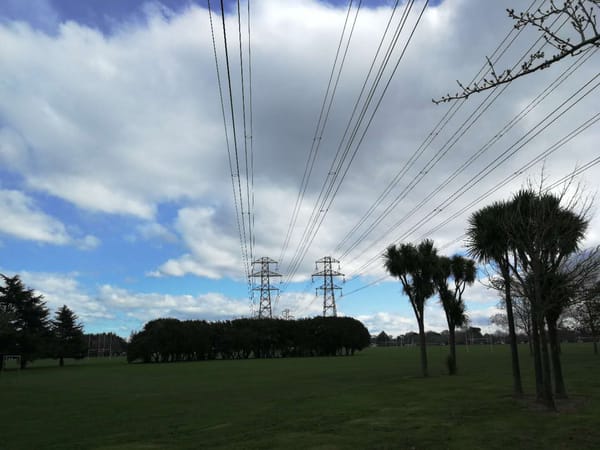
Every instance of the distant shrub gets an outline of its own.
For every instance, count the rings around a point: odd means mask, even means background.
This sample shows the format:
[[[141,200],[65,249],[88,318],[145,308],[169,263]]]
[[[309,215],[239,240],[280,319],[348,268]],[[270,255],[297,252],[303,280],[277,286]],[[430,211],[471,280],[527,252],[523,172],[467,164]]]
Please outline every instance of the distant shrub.
[[[369,345],[370,339],[369,332],[360,321],[349,317],[316,317],[294,321],[278,319],[239,319],[230,321],[210,322],[195,320],[181,321],[171,318],[158,319],[148,322],[141,331],[132,335],[127,352],[127,361],[158,362],[166,362],[219,359],[271,358],[278,357],[351,355]]]

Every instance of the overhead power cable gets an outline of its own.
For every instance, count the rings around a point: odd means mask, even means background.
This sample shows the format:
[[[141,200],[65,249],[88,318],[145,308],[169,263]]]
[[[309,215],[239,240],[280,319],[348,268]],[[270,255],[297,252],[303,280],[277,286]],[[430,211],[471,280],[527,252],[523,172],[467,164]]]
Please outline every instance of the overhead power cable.
[[[245,232],[243,232],[243,211],[240,215],[240,209],[242,200],[240,187],[240,197],[238,202],[238,194],[235,181],[236,175],[234,167],[229,136],[229,131],[226,117],[225,104],[221,79],[219,65],[212,15],[212,10],[210,0],[208,0],[208,9],[211,33],[215,62],[217,81],[223,121],[227,153],[228,157],[229,168],[231,176],[232,190],[238,231],[243,265],[244,270],[247,278],[249,274],[249,270],[246,247],[246,241]],[[238,173],[238,183],[239,181],[239,170]]]
[[[376,200],[363,215],[359,220],[337,245],[333,253],[338,254],[353,234],[357,232],[374,212],[414,165],[420,157],[433,142],[450,121],[467,102],[453,102],[451,106],[433,128],[424,140],[386,187]],[[523,28],[518,29],[511,27],[508,33],[488,58],[495,64],[501,58],[512,45],[523,30]],[[473,78],[469,84],[470,85],[481,77],[485,77],[490,70],[489,64],[485,63]],[[533,0],[526,11],[530,11],[538,0]],[[536,8],[540,8],[544,4],[546,0],[541,0]],[[341,257],[343,258],[348,252],[347,250]]]
[[[521,121],[526,118],[528,114],[560,86],[577,70],[586,62],[590,59],[597,49],[587,55],[583,54],[577,59],[526,106],[508,122],[491,138],[452,173],[439,183],[435,189],[433,190],[399,220],[389,227],[382,235],[386,236],[391,233],[412,217],[427,203],[445,188],[503,137],[506,133]],[[364,232],[361,236],[361,240],[354,243],[341,257],[345,256],[362,242],[368,233]],[[407,196],[405,195],[398,199],[398,201]],[[381,217],[377,223],[381,222]],[[374,227],[367,230],[371,231]]]
[[[536,137],[553,124],[561,117],[600,86],[600,82],[596,82],[600,74],[596,74],[573,94],[547,115],[518,140],[501,153],[492,161],[451,194],[439,204],[425,217],[419,221],[393,242],[398,242],[404,239],[417,229],[425,222],[440,214],[443,210],[463,196],[468,191],[501,165],[513,156]],[[375,256],[361,267],[357,272],[361,272],[375,261],[378,256]]]
[[[253,238],[252,215],[251,202],[249,161],[250,163],[249,153],[246,102],[245,75],[244,66],[243,49],[242,30],[241,9],[240,0],[237,0],[238,37],[239,45],[240,78],[241,82],[242,112],[243,123],[244,143],[245,182],[246,188],[246,202],[247,222],[249,255],[248,253],[249,264],[253,261]],[[248,1],[249,8],[249,0]]]
[[[379,214],[361,234],[347,248],[340,257],[344,258],[362,242],[398,205],[449,152],[460,140],[477,122],[499,97],[504,93],[508,85],[499,90],[495,89],[488,94],[452,135],[430,159],[425,165]],[[376,202],[376,206],[380,205],[384,197],[390,194],[392,190],[400,181],[417,160],[409,161],[388,186]],[[361,218],[360,223],[364,224],[369,217],[374,213],[375,208],[370,208],[368,213]],[[416,153],[419,157],[432,141],[430,141],[425,145],[427,138]],[[521,59],[525,58],[542,39],[541,36],[524,54]],[[356,232],[358,227],[354,227],[352,233]],[[343,239],[348,240],[349,234]],[[516,62],[515,67],[521,64]],[[340,250],[341,244],[336,247]],[[480,152],[476,159],[483,153]],[[476,75],[475,79],[480,75]],[[452,116],[456,113],[456,109]]]
[[[350,0],[343,27],[338,44],[327,86],[319,114],[313,137],[311,146],[304,170],[299,190],[281,251],[279,261],[283,261],[291,239],[306,192],[319,150],[324,130],[326,126],[335,96],[338,84],[343,68],[355,25],[362,2],[361,0],[357,8],[353,24],[346,42],[344,54],[339,65],[338,64],[350,15],[352,8],[353,1]]]
[[[254,260],[254,251],[256,243],[255,224],[255,202],[254,179],[254,144],[253,113],[252,66],[251,23],[251,17],[250,8],[251,0],[247,0],[247,19],[248,63],[248,79],[249,101],[250,134],[248,138],[250,141],[250,166],[251,178],[250,182],[251,200],[251,204],[250,208],[251,214],[251,227],[252,231],[251,242],[251,260],[250,262]]]
[[[318,220],[318,216],[307,229],[306,237],[299,249],[293,266],[287,279],[287,284],[292,279],[298,267],[299,267],[318,232],[350,168],[376,114],[404,55],[410,43],[419,24],[428,5],[428,0],[426,0],[420,13],[395,64],[381,93],[378,100],[372,110],[368,120],[346,165],[343,168],[343,164],[346,159],[351,146],[358,135],[359,127],[366,115],[367,110],[371,100],[374,96],[374,89],[369,101],[365,105],[357,126],[348,142],[347,147],[335,171],[332,175],[327,191],[321,203],[320,212],[322,212],[320,220]],[[374,84],[375,89],[379,83]]]
[[[598,156],[559,179],[546,188],[547,191],[554,189],[562,184],[575,177],[600,164],[600,156]],[[389,275],[384,275],[354,290],[346,292],[343,297],[346,297],[371,287],[382,282],[389,278]],[[442,250],[451,246],[465,239],[467,235],[463,234],[440,247],[438,250]],[[598,122],[597,118],[594,122]],[[383,257],[383,254],[379,256]]]

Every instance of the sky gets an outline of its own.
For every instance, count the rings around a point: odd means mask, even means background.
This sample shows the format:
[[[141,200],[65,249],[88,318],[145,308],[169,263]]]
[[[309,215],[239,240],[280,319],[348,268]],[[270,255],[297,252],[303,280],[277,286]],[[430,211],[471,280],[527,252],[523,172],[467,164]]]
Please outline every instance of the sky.
[[[433,239],[442,255],[465,254],[463,236],[470,213],[496,200],[507,199],[528,182],[549,186],[598,156],[597,86],[600,60],[591,52],[566,60],[496,91],[471,96],[468,100],[435,105],[431,100],[457,91],[456,79],[467,83],[479,73],[489,55],[499,69],[512,67],[539,46],[536,30],[512,31],[508,50],[492,55],[513,27],[505,8],[518,6],[510,1],[447,0],[414,4],[410,12],[402,1],[392,17],[393,1],[371,0],[349,10],[347,1],[259,0],[250,2],[251,56],[248,60],[247,2],[241,2],[244,97],[242,91],[236,2],[226,1],[225,12],[236,136],[234,140],[219,3],[212,2],[217,65],[206,2],[121,0],[5,0],[0,3],[0,273],[21,276],[26,285],[41,293],[52,311],[66,303],[79,317],[88,332],[111,331],[126,337],[149,320],[160,317],[220,320],[247,317],[257,310],[257,298],[249,295],[243,246],[234,196],[245,205],[244,228],[252,224],[252,258],[269,257],[279,262],[276,268],[283,276],[280,296],[272,301],[276,317],[287,308],[295,318],[321,314],[323,299],[314,295],[320,281],[310,282],[316,260],[329,255],[340,260],[342,296],[337,298],[338,313],[359,318],[373,334],[383,330],[395,336],[416,329],[416,322],[398,281],[385,276],[381,254],[389,244]],[[498,311],[496,293],[486,288],[484,270],[480,280],[464,292],[471,324],[489,330],[489,317]],[[391,38],[376,53],[390,17],[393,30],[404,12],[408,11],[406,22],[368,105],[364,103]],[[426,327],[438,331],[447,328],[438,300],[431,298],[425,313]],[[574,180],[590,196],[597,194],[600,165],[581,172]],[[584,246],[600,244],[600,221],[594,207]],[[332,71],[346,16],[349,20],[337,64],[340,73]],[[313,211],[317,225],[306,249],[303,245]],[[239,178],[236,170],[235,143],[238,148]],[[353,36],[345,47],[354,18]],[[330,192],[323,204],[319,192]],[[549,94],[535,99],[551,85]]]

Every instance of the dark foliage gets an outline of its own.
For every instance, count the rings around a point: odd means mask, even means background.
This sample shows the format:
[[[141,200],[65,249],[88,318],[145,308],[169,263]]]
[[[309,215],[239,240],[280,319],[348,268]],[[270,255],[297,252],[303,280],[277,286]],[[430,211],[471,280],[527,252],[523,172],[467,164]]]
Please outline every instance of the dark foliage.
[[[349,317],[316,317],[296,321],[276,319],[241,319],[211,323],[197,320],[182,321],[170,318],[158,319],[148,322],[141,331],[132,335],[127,350],[127,361],[160,362],[191,361],[213,359],[233,359],[319,356],[351,355],[369,345],[371,335],[361,322]]]
[[[18,275],[11,277],[1,275],[4,285],[0,287],[0,346],[0,354],[21,354],[21,365],[23,369],[27,363],[41,356],[47,351],[47,344],[49,340],[48,316],[49,312],[41,295],[37,295],[33,290],[26,288]]]
[[[106,333],[84,334],[84,341],[87,347],[87,357],[103,357],[120,356],[125,355],[127,348],[127,341],[114,333],[110,332]]]
[[[59,366],[64,366],[64,358],[71,358],[80,359],[86,356],[87,346],[84,340],[83,330],[83,326],[77,322],[77,316],[64,304],[55,314],[55,318],[51,322],[52,343],[51,348],[51,354],[53,358],[59,359]]]

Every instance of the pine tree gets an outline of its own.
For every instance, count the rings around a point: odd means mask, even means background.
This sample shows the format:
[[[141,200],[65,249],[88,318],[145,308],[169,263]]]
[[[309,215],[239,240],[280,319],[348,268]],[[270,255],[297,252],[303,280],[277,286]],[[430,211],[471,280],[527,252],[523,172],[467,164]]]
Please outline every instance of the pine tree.
[[[47,317],[49,313],[42,296],[37,294],[31,289],[26,288],[18,275],[11,277],[0,275],[4,282],[4,286],[0,286],[0,309],[5,317],[5,326],[9,328],[5,334],[7,338],[3,345],[3,351],[21,355],[21,367],[25,368],[26,364],[44,353],[44,345],[47,340],[49,330]]]
[[[53,350],[54,357],[59,359],[59,365],[64,367],[64,358],[67,357],[79,359],[84,357],[86,349],[83,332],[83,326],[77,322],[78,318],[65,304],[61,308],[56,311],[54,320],[52,320]]]

